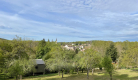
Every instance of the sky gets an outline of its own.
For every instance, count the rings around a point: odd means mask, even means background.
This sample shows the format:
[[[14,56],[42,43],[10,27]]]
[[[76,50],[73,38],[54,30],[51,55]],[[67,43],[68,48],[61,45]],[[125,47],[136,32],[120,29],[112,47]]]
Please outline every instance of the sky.
[[[62,42],[83,41],[96,40],[115,41],[113,42],[120,41],[126,41],[124,40],[133,41],[138,41],[138,0],[0,0],[0,38],[11,40],[16,37],[16,35],[23,38],[27,38],[33,40],[42,40],[43,38],[46,40],[50,39],[48,40],[55,41],[57,37],[57,42]]]

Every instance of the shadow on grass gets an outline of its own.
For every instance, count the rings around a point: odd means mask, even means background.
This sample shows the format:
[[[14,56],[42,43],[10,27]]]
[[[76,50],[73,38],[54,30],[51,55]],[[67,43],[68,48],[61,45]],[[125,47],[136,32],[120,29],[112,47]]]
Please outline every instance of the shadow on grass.
[[[58,75],[58,73],[51,73],[51,74],[39,75],[35,76],[23,77],[23,79],[29,79],[32,78],[30,79],[35,78],[40,78],[41,76],[41,78],[54,76]]]
[[[130,70],[132,71],[130,72],[138,72],[138,68],[134,68]]]
[[[60,78],[56,78],[46,79],[49,80],[87,80],[87,75],[85,74],[80,74],[76,75],[78,74],[73,75],[75,74],[68,76],[69,77]],[[110,80],[110,77],[108,73],[103,72],[100,72],[96,73],[93,75],[90,74],[89,76],[89,80]],[[138,76],[136,77],[128,77],[130,76],[126,73],[127,74],[118,74],[118,72],[114,73],[112,78],[114,78],[111,80],[138,80]]]
[[[77,76],[72,76],[61,78],[56,78],[46,79],[49,80],[87,80],[87,76],[85,75],[79,75]],[[138,80],[138,77],[130,77],[132,78],[128,77],[128,74],[123,74],[121,75],[113,75],[113,79],[111,80]],[[89,79],[92,80],[110,80],[110,79],[109,75],[104,75],[100,76],[96,75],[89,75]]]
[[[62,77],[58,78],[54,78],[46,79],[47,80],[82,80],[80,79],[85,78],[87,76],[84,74],[71,74],[67,77],[60,78]],[[85,79],[83,79],[83,80],[84,80]]]
[[[64,74],[64,78],[61,78],[62,75],[60,73],[60,76],[58,76],[58,73],[47,74],[43,75],[35,76],[31,76],[23,79],[27,79],[25,80],[29,79],[38,80],[88,80],[87,77],[87,73],[82,73],[80,72],[79,74],[73,73],[75,74]],[[114,71],[113,76],[113,80],[138,80],[138,75],[137,77],[138,72],[132,72],[134,70],[129,71],[131,70],[116,70],[118,71]],[[97,71],[99,72],[95,72],[93,76],[90,71],[89,75],[89,80],[110,80],[110,78],[109,74],[105,71]],[[133,74],[135,73],[135,75]],[[49,77],[51,78],[48,78]]]

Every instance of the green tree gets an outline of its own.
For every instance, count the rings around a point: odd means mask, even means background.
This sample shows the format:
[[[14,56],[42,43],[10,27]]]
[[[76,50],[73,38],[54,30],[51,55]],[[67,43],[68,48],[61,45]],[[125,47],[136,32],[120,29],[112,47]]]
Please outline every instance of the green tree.
[[[10,52],[11,56],[11,59],[19,59],[24,58],[29,59],[29,57],[27,53],[28,49],[28,47],[27,49],[25,44],[27,43],[20,38],[16,38],[18,39],[14,39],[12,42],[12,49],[13,47],[11,54]]]
[[[131,46],[130,49],[124,51],[126,52],[122,53],[122,56],[118,59],[120,59],[120,63],[122,67],[128,67],[126,68],[130,67],[134,67],[138,65],[138,53],[137,55],[138,51],[138,46]]]
[[[44,55],[46,55],[50,50],[51,52],[51,48],[54,44],[53,43],[55,42],[48,42],[50,41],[46,42],[44,39],[40,41],[37,48],[36,55],[37,60],[38,59],[42,59]]]
[[[39,59],[40,59],[44,56],[45,52],[44,48],[46,44],[46,42],[44,38],[43,40],[39,41],[39,42],[36,53],[36,58]]]
[[[20,79],[22,79],[22,75],[26,74],[27,73],[32,71],[35,65],[35,62],[33,60],[19,59],[17,60],[13,60],[9,61],[7,65],[8,67],[8,73],[6,73],[10,76],[14,76],[13,77],[15,76],[16,80],[18,80],[19,77],[18,77],[20,74]]]
[[[25,46],[27,49],[27,51],[26,51],[29,57],[34,59],[35,57],[36,59],[36,54],[37,42],[32,40],[26,40],[25,42]]]
[[[98,52],[92,49],[89,49],[85,50],[85,51],[82,58],[81,57],[80,64],[81,64],[83,68],[84,66],[87,70],[87,79],[89,79],[89,71],[90,69],[94,69],[99,63],[99,61]]]
[[[31,62],[29,61],[33,58],[30,58],[28,51],[31,50],[25,45],[27,44],[26,41],[23,40],[19,37],[15,38],[15,39],[11,41],[12,51],[10,52],[6,51],[8,52],[4,51],[4,53],[6,57],[5,62],[6,60],[5,65],[6,70],[3,72],[9,76],[13,76],[14,77],[15,75],[17,80],[18,78],[18,76],[19,74],[21,79],[23,77],[21,76],[27,73],[33,68],[31,67],[35,67],[34,66],[33,62]]]
[[[116,61],[118,57],[117,52],[117,48],[115,48],[114,43],[111,43],[109,47],[107,48],[106,53],[107,56],[110,56],[113,62],[117,62]]]
[[[92,41],[91,48],[92,48],[100,53],[102,57],[103,56],[104,57],[106,50],[106,48],[110,46],[111,41]]]
[[[3,75],[3,71],[5,70],[5,62],[4,57],[0,51],[0,80],[5,80],[4,76],[6,75],[4,73]]]
[[[74,56],[73,63],[73,67],[77,69],[77,74],[79,74],[79,70],[81,67],[83,73],[84,66],[82,65],[81,58],[83,58],[84,54],[81,50],[79,53]]]
[[[9,43],[9,41],[1,41],[0,44],[0,49],[5,52],[11,52],[12,51],[12,47]]]
[[[69,70],[72,66],[72,59],[71,61],[72,57],[76,54],[75,53],[71,53],[71,52],[67,50],[63,50],[60,46],[57,46],[53,47],[49,53],[51,57],[49,59],[45,60],[46,64],[46,68],[50,69],[52,71],[58,71],[60,75],[60,71],[62,71],[62,79],[63,77],[63,73],[65,70]]]
[[[79,50],[80,49],[75,49],[75,53],[78,54]]]
[[[10,42],[11,41],[3,40],[1,41],[0,42],[0,78],[4,80],[6,79],[7,75],[6,73],[5,73],[7,69],[5,63],[6,65],[7,59],[8,61],[11,56],[10,54],[12,50],[12,46],[9,44]],[[3,78],[2,76],[3,74]]]
[[[110,56],[105,56],[103,60],[103,65],[105,69],[109,74],[110,76],[110,80],[112,80],[112,75],[114,68],[112,62],[112,60]]]

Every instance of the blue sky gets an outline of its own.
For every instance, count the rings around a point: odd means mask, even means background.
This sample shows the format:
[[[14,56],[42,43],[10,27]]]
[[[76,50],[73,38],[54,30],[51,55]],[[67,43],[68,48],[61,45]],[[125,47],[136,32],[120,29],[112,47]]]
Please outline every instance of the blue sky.
[[[138,41],[138,0],[0,0],[0,38],[3,38],[11,40],[16,37],[14,36],[16,35],[20,37],[24,37],[35,40],[42,40],[43,38],[53,40],[51,39],[56,40],[57,37],[58,42],[64,42],[79,41],[98,40],[123,41],[127,40],[132,41]]]

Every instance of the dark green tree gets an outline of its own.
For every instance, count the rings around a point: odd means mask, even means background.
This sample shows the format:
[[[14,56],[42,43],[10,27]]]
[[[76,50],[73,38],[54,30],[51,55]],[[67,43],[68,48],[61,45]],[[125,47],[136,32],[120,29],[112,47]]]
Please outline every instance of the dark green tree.
[[[117,49],[114,45],[114,43],[111,43],[109,47],[107,48],[106,53],[107,56],[110,56],[113,62],[117,62],[116,61],[118,57],[118,56],[117,52],[118,54]]]
[[[75,53],[78,54],[79,50],[77,49],[75,49]]]
[[[41,58],[51,50],[50,46],[52,45],[48,44],[52,42],[46,42],[44,38],[43,40],[40,41],[37,48],[36,55],[37,60],[38,59],[43,59]]]

